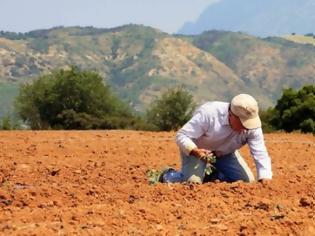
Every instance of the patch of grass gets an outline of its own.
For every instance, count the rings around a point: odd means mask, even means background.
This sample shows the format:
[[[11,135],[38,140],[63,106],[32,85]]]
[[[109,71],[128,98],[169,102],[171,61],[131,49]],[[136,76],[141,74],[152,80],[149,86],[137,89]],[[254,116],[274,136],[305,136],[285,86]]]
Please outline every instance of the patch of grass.
[[[306,44],[310,44],[315,46],[315,38],[313,36],[297,35],[286,35],[282,37],[284,38],[284,39],[295,42],[295,43]]]

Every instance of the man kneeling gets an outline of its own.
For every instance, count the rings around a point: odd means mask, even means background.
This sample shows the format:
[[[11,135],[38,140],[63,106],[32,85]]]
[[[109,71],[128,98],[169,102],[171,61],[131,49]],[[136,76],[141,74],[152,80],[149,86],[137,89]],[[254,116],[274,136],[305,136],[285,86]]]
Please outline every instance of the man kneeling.
[[[203,183],[205,179],[206,157],[214,155],[216,158],[216,162],[212,164],[215,170],[210,177],[210,179],[218,179],[221,181],[232,182],[240,180],[247,182],[254,182],[254,176],[243,158],[238,151],[243,145],[248,144],[256,165],[258,180],[264,182],[272,179],[271,161],[265,146],[263,134],[261,127],[261,121],[258,114],[258,105],[255,99],[251,96],[247,94],[239,94],[232,99],[230,103],[214,101],[205,103],[196,110],[193,116],[176,134],[176,142],[179,147],[181,156],[181,170],[177,172],[173,168],[168,168],[163,171],[159,177],[159,181],[171,183],[180,182],[184,182]]]

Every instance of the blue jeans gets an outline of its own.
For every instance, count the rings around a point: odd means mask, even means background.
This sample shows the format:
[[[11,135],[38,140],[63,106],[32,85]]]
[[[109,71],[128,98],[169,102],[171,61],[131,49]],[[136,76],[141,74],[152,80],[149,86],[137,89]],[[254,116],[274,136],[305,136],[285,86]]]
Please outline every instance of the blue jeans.
[[[241,180],[247,182],[253,182],[254,178],[253,174],[249,168],[247,164],[238,151],[223,156],[217,157],[216,162],[212,165],[216,168],[216,172],[214,172],[215,178],[221,181],[230,182]],[[185,182],[202,183],[205,177],[205,173],[206,163],[203,161],[193,156],[188,156],[181,152],[181,161],[182,167],[180,172],[169,172],[165,173],[164,179],[168,180],[165,182]]]

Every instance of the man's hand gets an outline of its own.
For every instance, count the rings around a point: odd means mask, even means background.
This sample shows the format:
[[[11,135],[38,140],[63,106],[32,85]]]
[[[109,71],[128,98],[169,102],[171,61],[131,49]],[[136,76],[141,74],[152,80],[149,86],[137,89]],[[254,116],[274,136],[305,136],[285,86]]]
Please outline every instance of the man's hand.
[[[194,156],[202,160],[207,161],[206,157],[208,156],[212,156],[210,157],[214,156],[213,152],[209,150],[196,148],[194,149],[190,152],[190,155]]]

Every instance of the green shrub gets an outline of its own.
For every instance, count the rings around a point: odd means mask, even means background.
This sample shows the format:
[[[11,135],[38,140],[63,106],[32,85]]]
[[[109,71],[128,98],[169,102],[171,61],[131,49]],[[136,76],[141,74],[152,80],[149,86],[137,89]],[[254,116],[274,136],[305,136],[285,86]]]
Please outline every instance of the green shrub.
[[[260,113],[259,115],[262,122],[262,128],[265,133],[270,133],[275,131],[277,129],[271,124],[271,120],[275,118],[276,115],[277,117],[277,113],[274,109],[270,108],[264,111],[260,111]]]
[[[290,132],[294,130],[300,130],[303,132],[310,132],[315,133],[314,121],[315,119],[315,86],[313,85],[304,86],[304,87],[297,91],[291,88],[284,90],[282,97],[278,100],[276,106],[272,111],[274,116],[270,120],[270,124],[277,129],[281,129]]]
[[[191,117],[193,111],[195,107],[192,96],[189,92],[185,90],[183,86],[179,86],[168,90],[164,93],[158,99],[153,102],[148,110],[146,115],[148,123],[150,123],[155,126],[157,130],[165,131],[176,130],[186,123]]]
[[[311,133],[315,134],[315,123],[313,119],[306,119],[308,120],[304,120],[300,125],[300,128],[302,132],[306,133],[309,132],[313,132]]]
[[[132,122],[135,118],[128,106],[112,94],[110,88],[103,83],[103,79],[96,73],[92,71],[80,71],[77,67],[73,67],[69,70],[58,70],[48,74],[42,75],[31,84],[22,85],[15,105],[17,112],[25,122],[26,120],[32,129],[93,129],[104,128],[108,129],[117,128],[131,128]]]
[[[5,115],[5,117],[4,115],[0,121],[0,130],[14,130],[19,129],[21,128],[19,122],[15,119],[9,115]]]

